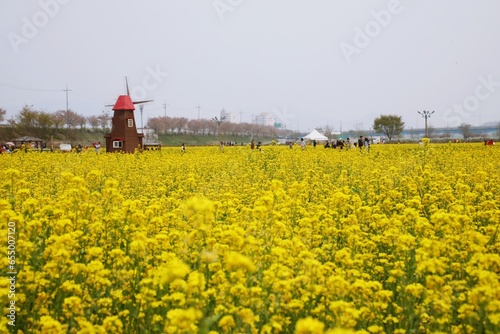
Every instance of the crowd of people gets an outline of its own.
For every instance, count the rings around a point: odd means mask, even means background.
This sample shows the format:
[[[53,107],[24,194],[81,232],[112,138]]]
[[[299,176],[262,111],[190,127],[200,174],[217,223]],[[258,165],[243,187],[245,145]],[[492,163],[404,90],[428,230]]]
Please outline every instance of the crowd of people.
[[[0,154],[3,153],[11,153],[15,148],[14,146],[6,143],[0,143]]]
[[[361,150],[365,149],[369,151],[372,143],[373,145],[373,139],[371,140],[367,137],[359,136],[359,138],[352,140],[348,136],[346,139],[338,138],[337,140],[327,141],[323,144],[323,148],[331,148],[340,150],[347,149],[358,148]],[[0,143],[0,153],[9,153],[14,152],[15,148],[11,143]],[[221,141],[219,145],[220,150],[223,151],[225,146],[237,146],[237,142],[225,142]],[[262,144],[260,141],[256,144],[252,138],[249,148],[254,149],[261,150]],[[79,143],[75,148],[76,153],[80,153],[83,151],[87,151],[88,146],[83,147]],[[100,142],[93,142],[92,145],[96,153],[100,153],[101,146]],[[307,146],[305,139],[301,138],[298,144],[303,151]],[[492,139],[484,141],[484,145],[495,145],[494,141]],[[292,149],[295,142],[293,141],[287,141],[286,144]],[[182,153],[186,153],[186,147],[185,143],[182,143],[181,148]],[[312,145],[315,149],[318,144],[317,140],[313,140]],[[245,144],[241,143],[242,147]]]
[[[347,137],[346,140],[340,138],[331,142],[326,142],[324,146],[326,148],[340,149],[340,150],[344,149],[359,148],[360,150],[365,149],[370,150],[370,146],[372,143],[372,139],[371,141],[368,137],[358,136],[360,137],[356,140],[351,141],[351,138]]]
[[[346,139],[339,138],[336,140],[326,141],[323,146],[325,148],[330,148],[337,149],[341,150],[354,148],[365,149],[370,150],[370,145],[374,142],[367,137],[361,136],[356,140],[351,141],[351,138],[347,137]],[[299,144],[302,150],[306,149],[306,141],[301,137]],[[292,140],[285,143],[292,149],[294,144]],[[313,140],[312,145],[315,149],[318,144],[317,140]]]

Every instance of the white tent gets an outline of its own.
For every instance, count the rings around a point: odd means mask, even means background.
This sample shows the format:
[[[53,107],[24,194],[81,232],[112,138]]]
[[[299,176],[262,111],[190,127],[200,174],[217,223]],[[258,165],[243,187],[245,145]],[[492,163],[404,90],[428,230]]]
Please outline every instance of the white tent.
[[[321,134],[316,130],[313,130],[313,131],[303,138],[306,140],[326,141],[329,139],[325,136]]]

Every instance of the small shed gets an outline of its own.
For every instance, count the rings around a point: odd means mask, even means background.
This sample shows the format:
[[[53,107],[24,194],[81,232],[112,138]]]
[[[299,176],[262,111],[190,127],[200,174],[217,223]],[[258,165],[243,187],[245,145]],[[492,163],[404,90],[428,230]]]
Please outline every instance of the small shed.
[[[145,128],[140,128],[141,132],[142,133],[144,134],[143,141],[143,148],[146,150],[157,150],[161,149],[161,144],[159,140],[158,136],[153,129]]]
[[[28,148],[37,149],[42,149],[46,142],[46,141],[43,140],[39,138],[28,136],[23,136],[12,140],[16,148],[19,148],[23,146],[23,145]]]

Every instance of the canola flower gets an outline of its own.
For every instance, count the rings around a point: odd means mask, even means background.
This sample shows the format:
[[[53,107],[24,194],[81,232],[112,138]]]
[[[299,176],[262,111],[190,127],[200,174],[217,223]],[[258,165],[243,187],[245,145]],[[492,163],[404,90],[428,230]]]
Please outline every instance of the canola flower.
[[[500,148],[471,144],[438,145],[427,142],[423,145],[374,145],[370,152],[268,147],[260,153],[245,147],[226,148],[223,153],[215,148],[193,148],[183,155],[176,148],[135,154],[90,154],[23,153],[0,155],[0,219],[2,232],[7,235],[8,222],[16,223],[16,330],[25,333],[433,333],[500,333]],[[0,280],[0,301],[4,306],[0,326],[1,333],[14,330],[7,319],[8,280]],[[6,242],[0,249],[1,268],[5,277],[8,265]]]

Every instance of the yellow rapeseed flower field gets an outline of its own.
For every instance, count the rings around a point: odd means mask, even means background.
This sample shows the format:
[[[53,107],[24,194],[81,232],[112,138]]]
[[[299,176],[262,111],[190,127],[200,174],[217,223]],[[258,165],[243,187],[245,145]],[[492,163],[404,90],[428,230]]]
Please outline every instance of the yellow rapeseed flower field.
[[[269,146],[260,151],[244,147],[228,147],[222,152],[216,147],[188,148],[184,155],[178,147],[133,154],[20,153],[0,155],[0,212],[2,238],[0,264],[4,278],[0,282],[0,299],[3,306],[0,332],[37,333],[458,333],[499,333],[500,325],[500,147],[475,144],[427,144],[421,145],[373,145],[369,151]]]

